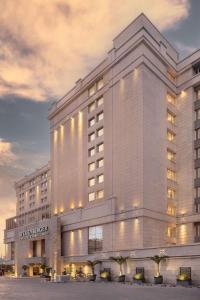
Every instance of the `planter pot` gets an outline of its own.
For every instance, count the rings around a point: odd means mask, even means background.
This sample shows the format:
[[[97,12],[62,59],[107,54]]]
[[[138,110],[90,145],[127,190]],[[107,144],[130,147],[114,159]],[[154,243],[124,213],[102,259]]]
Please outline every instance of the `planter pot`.
[[[190,280],[177,280],[177,284],[178,286],[182,286],[187,287],[192,285],[192,281]]]
[[[93,281],[93,283],[96,279],[97,275],[95,274],[93,275],[91,275],[89,279],[89,281]]]
[[[125,275],[120,275],[118,278],[118,282],[125,282]]]
[[[154,283],[157,284],[162,284],[163,282],[163,276],[161,275],[157,277],[154,277]]]

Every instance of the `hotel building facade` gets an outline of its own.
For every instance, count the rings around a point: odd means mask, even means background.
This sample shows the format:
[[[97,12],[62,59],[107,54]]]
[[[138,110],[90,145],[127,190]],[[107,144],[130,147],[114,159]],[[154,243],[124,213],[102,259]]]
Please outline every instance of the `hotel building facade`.
[[[16,184],[17,200],[17,217],[7,221],[5,233],[5,242],[7,246],[7,259],[13,261],[17,275],[21,274],[22,264],[28,264],[32,266],[31,274],[36,274],[36,268],[44,261],[59,274],[67,267],[73,272],[80,266],[88,273],[87,260],[100,259],[105,267],[111,267],[114,274],[118,267],[109,260],[110,256],[124,255],[130,257],[124,270],[127,276],[132,278],[136,267],[144,267],[147,280],[152,281],[156,267],[148,257],[158,254],[170,256],[161,268],[166,282],[174,282],[180,266],[188,266],[192,268],[192,278],[195,283],[200,283],[200,49],[181,61],[178,53],[145,16],[141,14],[113,40],[113,47],[103,61],[89,74],[83,79],[79,79],[73,89],[51,107],[49,113],[51,143],[51,153],[50,166],[45,167],[48,175],[48,195],[44,204],[37,194],[37,189],[41,190],[41,175],[43,171],[38,170]],[[36,178],[34,186],[37,200],[31,208],[31,178]],[[43,219],[43,206],[47,215]],[[32,219],[33,211],[37,216]]]

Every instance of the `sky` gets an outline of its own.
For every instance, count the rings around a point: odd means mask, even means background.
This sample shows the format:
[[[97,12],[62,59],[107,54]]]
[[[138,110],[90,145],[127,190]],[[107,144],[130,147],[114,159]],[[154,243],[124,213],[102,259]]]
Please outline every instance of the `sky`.
[[[151,20],[180,53],[180,57],[184,57],[200,47],[200,0],[194,0],[95,0],[0,0],[0,139],[0,256],[3,252],[3,230],[6,218],[15,216],[15,200],[14,182],[23,176],[30,173],[35,169],[48,162],[49,158],[49,141],[48,110],[52,102],[57,100],[69,90],[79,78],[83,77],[103,59],[112,47],[112,39],[136,17],[142,12]]]

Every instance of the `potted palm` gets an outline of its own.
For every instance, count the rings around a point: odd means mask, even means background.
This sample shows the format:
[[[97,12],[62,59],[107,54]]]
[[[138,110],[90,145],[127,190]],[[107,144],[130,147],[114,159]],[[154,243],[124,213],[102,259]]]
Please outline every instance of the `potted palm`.
[[[101,261],[100,260],[96,260],[92,261],[88,260],[87,263],[87,265],[91,268],[92,274],[89,280],[91,281],[95,281],[96,280],[96,276],[97,276],[95,273],[95,267],[96,265],[101,263]]]
[[[40,267],[42,271],[42,272],[41,276],[44,277],[46,272],[46,267],[48,267],[44,264],[41,264]]]
[[[116,262],[119,266],[120,270],[118,280],[120,282],[125,282],[125,274],[123,274],[122,269],[122,265],[126,263],[126,262],[129,257],[118,256],[116,257],[110,257],[111,260]]]
[[[167,256],[162,256],[156,255],[152,257],[149,258],[156,263],[157,267],[157,272],[155,276],[154,277],[154,283],[157,284],[162,284],[163,282],[163,277],[160,273],[160,265],[162,261],[167,260],[165,259],[169,257]]]

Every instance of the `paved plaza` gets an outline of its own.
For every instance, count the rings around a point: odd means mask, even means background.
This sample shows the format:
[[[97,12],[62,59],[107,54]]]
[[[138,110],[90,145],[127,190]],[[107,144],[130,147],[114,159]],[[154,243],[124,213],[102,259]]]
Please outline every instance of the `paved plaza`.
[[[164,287],[144,286],[144,287],[127,284],[111,283],[99,283],[101,282],[93,283],[85,282],[81,283],[76,282],[62,283],[45,283],[38,279],[8,279],[2,278],[0,281],[0,299],[5,300],[40,300],[38,299],[47,300],[95,300],[105,300],[109,299],[120,300],[130,300],[128,299],[138,300],[200,300],[200,288],[169,287]]]

